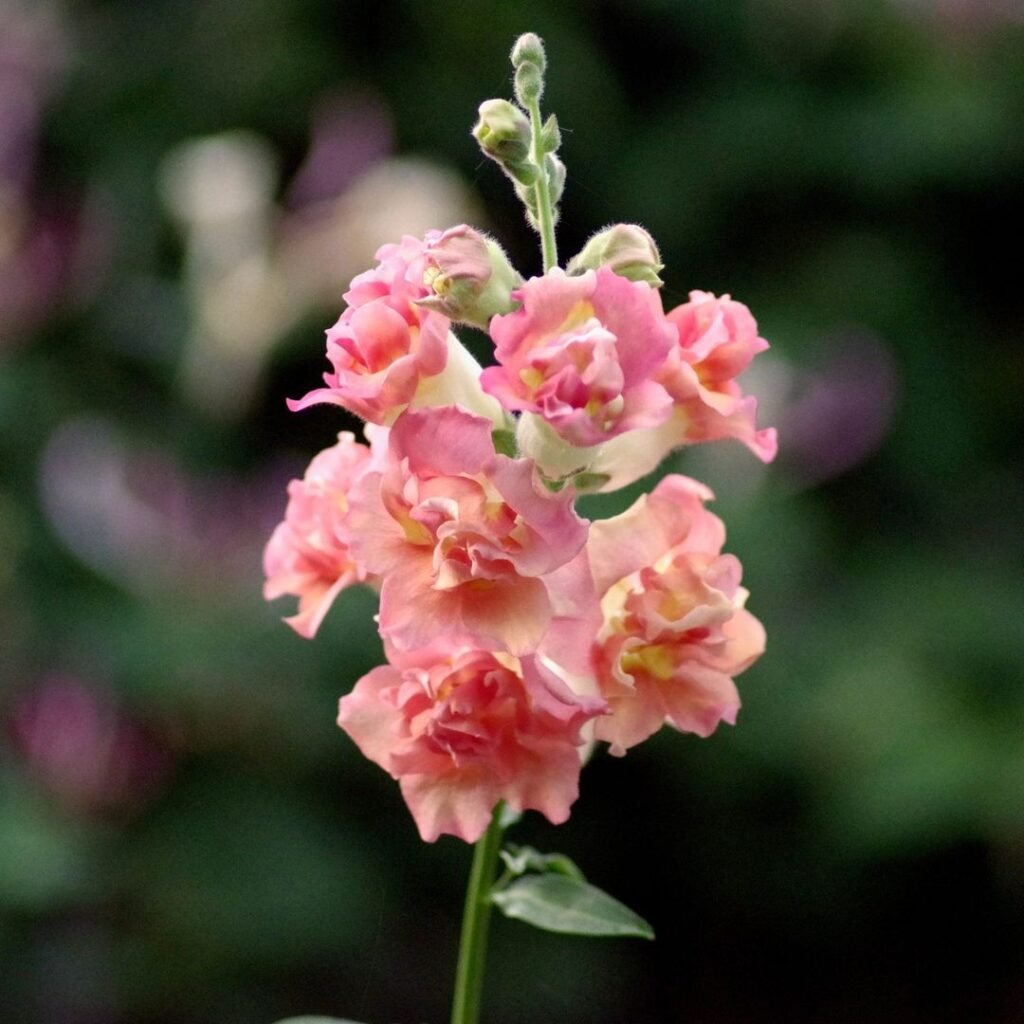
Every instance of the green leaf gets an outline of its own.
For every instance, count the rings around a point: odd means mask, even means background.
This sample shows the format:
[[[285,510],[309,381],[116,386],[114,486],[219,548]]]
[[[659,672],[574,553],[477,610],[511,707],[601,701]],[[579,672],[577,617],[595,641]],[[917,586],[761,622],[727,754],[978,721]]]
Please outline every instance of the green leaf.
[[[301,1016],[286,1019],[276,1022],[276,1024],[360,1024],[360,1022],[352,1021],[348,1019],[343,1019],[320,1016]]]
[[[584,881],[584,876],[575,863],[564,854],[543,854],[531,847],[510,844],[499,853],[509,872],[517,876],[530,872],[543,874],[552,873],[559,874]]]
[[[543,874],[521,877],[502,890],[492,894],[491,899],[507,917],[524,921],[541,929],[559,933],[594,936],[654,938],[654,932],[649,924],[628,908],[599,889],[581,880],[559,874]]]

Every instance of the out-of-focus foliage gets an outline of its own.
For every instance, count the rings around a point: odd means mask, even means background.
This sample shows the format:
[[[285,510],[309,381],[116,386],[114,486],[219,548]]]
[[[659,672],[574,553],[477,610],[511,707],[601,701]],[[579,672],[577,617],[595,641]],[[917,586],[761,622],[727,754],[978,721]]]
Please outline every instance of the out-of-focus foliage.
[[[563,850],[656,927],[657,944],[593,944],[496,923],[488,989],[488,1021],[1017,1022],[1024,997],[1024,486],[1020,473],[1024,332],[1018,225],[1024,218],[1024,15],[1012,0],[594,0],[576,5],[230,0],[0,0],[0,1019],[36,1024],[253,1024],[302,1013],[409,1022],[445,1019],[468,850],[456,841],[421,845],[396,788],[334,728],[336,698],[379,659],[370,593],[344,593],[313,644],[296,638],[260,598],[260,547],[284,509],[284,483],[350,422],[332,407],[290,416],[283,401],[312,387],[324,366],[321,331],[338,315],[343,288],[382,242],[470,219],[494,231],[526,273],[539,269],[538,250],[504,179],[480,158],[468,133],[480,100],[508,93],[507,46],[527,27],[546,38],[550,60],[546,103],[563,125],[569,177],[559,232],[563,259],[614,220],[640,221],[661,245],[668,306],[694,288],[729,292],[752,307],[773,347],[749,384],[780,433],[780,461],[765,471],[740,448],[687,451],[676,467],[710,482],[769,639],[769,654],[743,678],[741,724],[706,741],[665,733],[619,762],[601,753],[587,769],[572,821],[558,832],[527,817],[513,838]],[[603,515],[627,499],[623,494],[592,505]]]

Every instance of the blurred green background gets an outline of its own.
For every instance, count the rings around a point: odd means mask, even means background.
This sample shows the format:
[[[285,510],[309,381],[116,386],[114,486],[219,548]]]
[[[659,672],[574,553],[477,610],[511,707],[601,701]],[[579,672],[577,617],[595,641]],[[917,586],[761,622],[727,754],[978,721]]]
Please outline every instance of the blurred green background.
[[[729,293],[750,305],[772,346],[745,380],[780,433],[781,458],[766,470],[730,443],[685,452],[675,467],[710,482],[770,642],[767,656],[741,679],[741,721],[706,741],[665,731],[620,761],[600,753],[587,769],[572,820],[559,830],[530,814],[514,838],[571,854],[594,880],[649,918],[660,936],[654,945],[545,936],[503,919],[495,924],[485,1016],[489,1022],[1024,1022],[1024,489],[1021,467],[1024,318],[1019,229],[1024,220],[1024,12],[1016,0],[646,0],[443,4],[312,0],[0,0],[0,1020],[14,1024],[262,1024],[303,1011],[389,1024],[446,1021],[468,849],[453,838],[422,845],[394,785],[333,725],[337,698],[379,659],[370,593],[345,592],[313,644],[297,638],[261,600],[261,547],[285,508],[285,483],[351,422],[330,406],[291,416],[283,401],[315,386],[324,367],[322,330],[337,318],[345,285],[384,241],[468,220],[494,231],[526,274],[539,270],[538,248],[502,175],[479,155],[468,132],[479,101],[511,94],[506,51],[521,30],[542,34],[551,59],[545,108],[559,113],[569,176],[558,240],[565,259],[608,222],[643,222],[663,246],[666,307],[696,288]]]

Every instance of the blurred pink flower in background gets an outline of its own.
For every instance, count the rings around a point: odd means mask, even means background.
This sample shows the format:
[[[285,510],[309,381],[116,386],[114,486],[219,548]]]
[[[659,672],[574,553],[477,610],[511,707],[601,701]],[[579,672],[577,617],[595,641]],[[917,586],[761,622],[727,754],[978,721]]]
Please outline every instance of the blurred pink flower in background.
[[[780,411],[780,432],[785,440],[783,468],[800,486],[811,486],[842,474],[869,458],[881,445],[888,433],[899,404],[899,370],[890,346],[879,337],[863,329],[854,328],[820,341],[817,367],[802,369],[791,376],[787,396]]]
[[[154,732],[131,715],[109,691],[86,683],[70,675],[54,674],[15,697],[8,710],[8,722],[12,745],[28,773],[58,801],[72,811],[89,814],[127,813],[140,808],[157,794],[170,775],[173,760]]]
[[[58,308],[83,295],[102,273],[104,231],[93,210],[76,196],[48,194],[38,182],[41,126],[47,105],[58,88],[70,48],[58,7],[46,2],[26,3],[9,0],[0,6],[0,345],[23,339]]]
[[[390,155],[394,142],[391,114],[383,99],[370,93],[351,93],[325,96],[319,100],[311,115],[311,140],[305,159],[287,187],[286,200],[289,208],[295,210],[311,204],[332,200],[346,191],[360,176]]]
[[[950,41],[958,41],[964,32],[983,33],[994,32],[1007,23],[1024,23],[1024,6],[1017,0],[891,0],[912,17],[932,19],[943,32],[949,33]]]

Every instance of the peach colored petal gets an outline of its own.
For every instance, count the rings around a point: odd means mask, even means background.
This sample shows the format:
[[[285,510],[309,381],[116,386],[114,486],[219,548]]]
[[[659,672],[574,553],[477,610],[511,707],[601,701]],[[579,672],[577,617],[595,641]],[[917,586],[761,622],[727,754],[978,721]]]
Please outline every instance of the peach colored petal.
[[[673,400],[654,376],[675,342],[675,332],[664,316],[658,292],[645,283],[629,281],[605,267],[572,277],[557,269],[528,281],[512,296],[522,304],[517,311],[492,319],[491,332],[499,365],[485,369],[480,379],[483,389],[497,398],[508,410],[536,413],[567,443],[580,448],[592,447],[632,429],[651,427],[667,419]]]
[[[595,722],[595,736],[612,744],[612,753],[619,754],[654,733],[664,721],[681,730],[708,737],[722,721],[733,724],[741,702],[732,679],[764,652],[764,630],[744,606],[748,593],[740,586],[741,566],[734,556],[720,554],[725,532],[720,520],[702,506],[712,495],[702,484],[673,474],[621,515],[593,525],[587,551],[603,617],[592,652],[592,666],[611,713]]]
[[[495,455],[491,438],[492,422],[453,407],[407,410],[392,427],[386,460],[378,472],[368,473],[353,490],[351,515],[352,551],[368,571],[382,575],[380,633],[397,649],[415,649],[431,642],[434,637],[447,632],[467,643],[524,654],[536,648],[551,620],[554,608],[542,577],[572,559],[586,542],[587,526],[573,511],[571,493],[552,494],[536,482],[531,462]]]
[[[494,806],[502,799],[517,810],[537,809],[556,824],[565,820],[577,795],[584,725],[605,710],[601,699],[577,697],[556,676],[532,659],[519,660],[439,641],[426,649],[396,653],[394,666],[381,666],[363,677],[340,703],[338,722],[365,754],[399,780],[402,792],[424,841],[433,841],[445,832],[474,843],[487,828]]]
[[[756,355],[770,347],[758,334],[757,323],[746,306],[726,296],[717,297],[710,293],[695,291],[690,293],[690,301],[670,311],[665,319],[676,328],[677,341],[657,376],[684,415],[680,443],[696,443],[728,438],[740,440],[761,460],[767,462],[774,458],[777,448],[775,430],[756,427],[757,399],[744,395],[736,380]]]
[[[284,521],[276,527],[264,551],[264,597],[269,600],[285,595],[293,595],[299,598],[298,614],[284,620],[301,635],[308,638],[313,637],[338,593],[352,584],[373,581],[371,574],[352,551],[349,519],[351,494],[371,466],[371,449],[356,441],[352,433],[342,432],[336,445],[318,454],[311,462],[302,480],[293,480],[288,487],[289,498]]]

